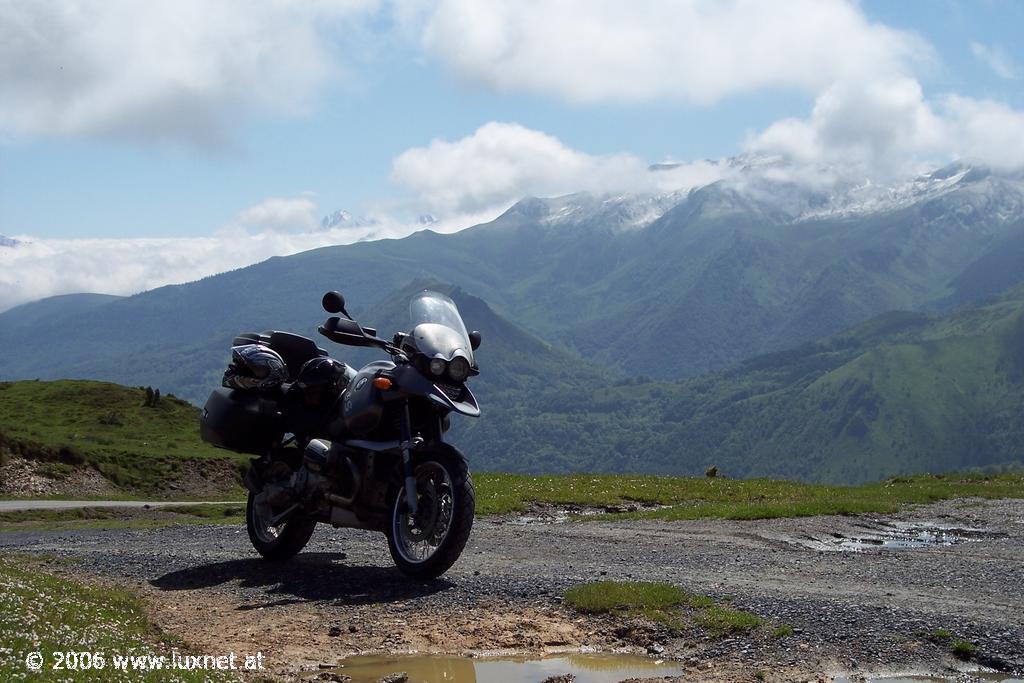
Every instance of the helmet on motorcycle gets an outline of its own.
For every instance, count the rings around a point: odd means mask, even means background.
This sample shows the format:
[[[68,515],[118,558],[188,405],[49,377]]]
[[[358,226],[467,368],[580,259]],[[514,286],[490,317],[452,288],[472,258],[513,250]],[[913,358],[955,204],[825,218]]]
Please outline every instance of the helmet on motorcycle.
[[[347,386],[351,378],[355,373],[346,364],[326,356],[317,356],[303,364],[290,391],[290,395],[301,397],[300,400],[308,406],[322,406],[333,402],[337,397]]]
[[[222,382],[223,386],[235,389],[265,391],[281,386],[288,376],[287,367],[283,359],[276,351],[259,344],[248,344],[232,347],[232,360],[224,375]]]
[[[319,355],[304,362],[295,383],[304,389],[313,389],[321,387],[339,394],[346,386],[354,373],[340,360],[336,360],[325,355]]]

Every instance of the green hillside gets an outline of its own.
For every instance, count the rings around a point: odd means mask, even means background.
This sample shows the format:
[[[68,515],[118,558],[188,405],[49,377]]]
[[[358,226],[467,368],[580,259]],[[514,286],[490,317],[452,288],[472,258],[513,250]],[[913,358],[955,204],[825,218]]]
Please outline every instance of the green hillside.
[[[240,480],[239,468],[246,458],[203,444],[198,437],[198,408],[172,396],[164,396],[147,407],[146,390],[101,382],[64,380],[51,382],[29,381],[0,384],[0,461],[14,456],[36,461],[53,477],[62,477],[76,467],[92,467],[127,493],[160,494],[178,484],[184,471],[192,470],[215,480],[213,488],[234,489]]]
[[[512,408],[504,420],[482,420],[467,434],[469,451],[486,453],[488,469],[536,472],[535,453],[553,451],[541,471],[581,471],[699,474],[713,465],[730,476],[788,478],[837,483],[862,483],[900,474],[1024,466],[1024,287],[1005,295],[945,316],[895,312],[883,315],[841,334],[785,352],[755,358],[723,371],[676,383],[633,380],[566,388],[552,381]],[[514,437],[503,434],[511,423]]]
[[[470,327],[482,330],[484,342],[477,355],[484,373],[472,383],[485,411],[479,420],[455,419],[453,437],[478,471],[697,474],[714,465],[729,477],[767,477],[858,484],[901,474],[986,468],[1001,470],[1024,462],[1024,288],[944,316],[897,312],[885,314],[837,335],[784,352],[757,357],[723,371],[676,383],[654,381],[643,377],[615,380],[599,368],[532,335],[494,313],[485,302],[451,286],[434,285],[455,297]],[[0,432],[6,442],[29,443],[53,462],[89,462],[109,477],[132,488],[152,487],[174,475],[183,462],[234,457],[202,445],[195,437],[195,407],[167,397],[159,409],[145,408],[142,390],[88,382],[19,382],[0,386]],[[386,300],[365,323],[387,330],[400,324],[409,292],[427,283],[420,282]],[[331,350],[356,365],[369,359],[366,350],[336,347]],[[216,385],[221,365],[210,366],[208,388]]]

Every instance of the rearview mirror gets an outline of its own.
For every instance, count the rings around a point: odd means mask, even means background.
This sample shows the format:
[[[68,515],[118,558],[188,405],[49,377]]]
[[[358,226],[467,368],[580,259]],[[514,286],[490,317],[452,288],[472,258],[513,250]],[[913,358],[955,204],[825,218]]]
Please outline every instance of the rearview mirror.
[[[336,291],[329,291],[322,297],[322,305],[325,310],[330,313],[344,313],[348,317],[347,313],[345,311],[345,300],[342,294]]]
[[[478,349],[481,343],[481,332],[474,330],[469,332],[469,339],[472,350]]]

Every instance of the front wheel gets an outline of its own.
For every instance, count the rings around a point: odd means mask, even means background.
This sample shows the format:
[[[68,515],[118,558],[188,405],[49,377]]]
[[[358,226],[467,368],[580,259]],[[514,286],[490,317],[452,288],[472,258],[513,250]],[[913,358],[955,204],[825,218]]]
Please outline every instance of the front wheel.
[[[436,578],[449,569],[461,555],[470,535],[475,511],[475,492],[468,468],[463,458],[451,453],[432,453],[418,459],[413,470],[416,481],[418,510],[416,515],[409,514],[404,485],[392,490],[390,499],[391,521],[388,534],[389,550],[396,565],[405,575],[419,579]]]
[[[290,558],[302,550],[311,538],[316,525],[316,521],[297,514],[275,527],[270,524],[273,512],[267,507],[254,504],[256,495],[250,492],[248,498],[246,510],[246,522],[248,534],[253,547],[265,558],[271,560],[284,560]]]

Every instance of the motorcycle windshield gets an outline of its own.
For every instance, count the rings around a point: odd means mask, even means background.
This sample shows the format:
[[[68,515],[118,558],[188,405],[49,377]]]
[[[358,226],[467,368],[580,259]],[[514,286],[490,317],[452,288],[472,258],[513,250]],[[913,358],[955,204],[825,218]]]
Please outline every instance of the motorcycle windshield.
[[[418,349],[429,357],[441,357],[449,361],[457,355],[463,355],[474,368],[476,364],[466,328],[456,305],[448,296],[429,290],[424,290],[415,296],[410,303],[410,314],[413,332]]]

